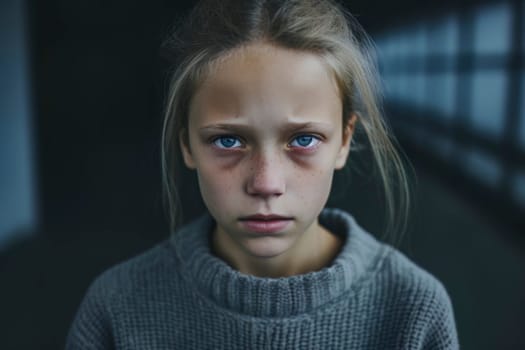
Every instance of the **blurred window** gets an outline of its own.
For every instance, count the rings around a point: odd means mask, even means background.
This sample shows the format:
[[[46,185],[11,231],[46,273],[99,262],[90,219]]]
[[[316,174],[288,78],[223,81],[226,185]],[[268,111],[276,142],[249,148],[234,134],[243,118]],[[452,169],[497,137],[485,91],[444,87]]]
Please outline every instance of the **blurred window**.
[[[437,21],[433,21],[430,27],[429,34],[429,38],[428,53],[432,55],[446,55],[452,57],[457,54],[459,45],[458,41],[459,37],[459,32],[458,19],[455,14],[451,14]]]
[[[391,123],[413,146],[451,165],[450,169],[466,176],[480,187],[492,189],[507,197],[510,202],[519,203],[525,209],[525,164],[507,159],[525,159],[525,0],[502,0],[497,2],[474,4],[469,8],[427,19],[419,17],[393,30],[388,30],[378,38],[379,58],[384,70],[386,103],[395,108],[396,118]],[[511,145],[511,158],[504,157],[501,153],[501,145]]]
[[[511,16],[509,3],[503,2],[504,3],[495,4],[482,7],[478,9],[475,14],[474,27],[474,49],[476,54],[508,54],[510,50],[511,36]]]
[[[505,99],[507,95],[507,79],[503,69],[489,71],[483,70],[476,71],[473,75],[472,84],[471,115],[470,121],[475,132],[478,132],[482,134],[496,139],[502,137],[505,123]]]
[[[433,113],[444,117],[444,119],[449,120],[455,115],[455,97],[457,93],[457,78],[455,72],[438,72],[429,74],[427,80],[426,101],[425,103]]]
[[[410,84],[411,88],[410,87],[409,95],[411,100],[410,102],[414,105],[421,108],[425,107],[425,89],[427,77],[425,73],[420,71],[412,74],[410,78],[411,82]]]
[[[426,55],[428,50],[427,45],[427,31],[423,23],[418,23],[412,27],[408,30],[408,34],[410,45],[410,54],[421,57]]]

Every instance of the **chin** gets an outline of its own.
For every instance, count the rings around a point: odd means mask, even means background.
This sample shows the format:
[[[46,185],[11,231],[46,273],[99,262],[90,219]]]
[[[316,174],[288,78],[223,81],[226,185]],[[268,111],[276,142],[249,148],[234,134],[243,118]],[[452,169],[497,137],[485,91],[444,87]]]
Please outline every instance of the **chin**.
[[[245,252],[252,256],[256,258],[267,259],[276,257],[282,255],[290,249],[291,244],[285,240],[281,237],[278,238],[274,237],[263,237],[259,238],[255,238],[243,243],[244,248]]]

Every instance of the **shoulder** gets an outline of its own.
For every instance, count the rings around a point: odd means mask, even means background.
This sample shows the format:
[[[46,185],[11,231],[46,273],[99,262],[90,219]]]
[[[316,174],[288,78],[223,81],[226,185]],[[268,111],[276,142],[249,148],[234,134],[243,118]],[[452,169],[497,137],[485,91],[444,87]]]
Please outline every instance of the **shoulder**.
[[[170,253],[168,241],[167,240],[127,260],[110,267],[98,275],[90,284],[85,294],[76,317],[82,314],[94,317],[111,319],[115,307],[122,302],[123,298],[128,298],[142,291],[147,286],[155,285],[154,280],[162,280],[175,269],[174,257]]]
[[[373,292],[374,298],[382,299],[395,297],[394,303],[404,302],[410,305],[416,305],[424,307],[450,308],[450,299],[444,285],[432,274],[414,262],[398,249],[382,241],[359,225],[355,219],[348,213],[342,210],[334,208],[324,209],[319,219],[320,223],[336,234],[346,238],[346,241],[338,260],[348,264],[353,276],[360,276],[359,280],[364,283],[358,283],[364,294],[371,297]]]
[[[206,233],[211,220],[208,216],[204,215],[189,223],[170,235],[167,239],[138,255],[111,267],[99,275],[94,281],[88,290],[88,294],[94,294],[102,296],[107,300],[123,293],[128,297],[135,295],[159,291],[172,286],[182,277],[181,272],[188,257],[198,248],[193,241],[207,241]]]
[[[383,277],[388,281],[392,288],[396,289],[398,293],[411,296],[411,301],[423,304],[432,302],[446,305],[450,303],[450,298],[444,285],[439,279],[407,257],[404,253],[389,245],[385,245],[387,250],[381,267],[378,274]]]
[[[452,303],[449,295],[443,283],[435,276],[408,258],[405,254],[389,245],[385,245],[388,251],[376,277],[378,281],[382,281],[386,300],[391,306],[390,310],[397,313],[396,318],[402,330],[399,334],[398,341],[402,344],[419,344],[421,348],[439,348],[454,349],[458,347],[457,333],[456,328]]]
[[[173,257],[169,250],[167,240],[135,257],[111,267],[96,277],[89,287],[77,311],[72,324],[69,330],[66,345],[66,349],[77,349],[89,347],[100,349],[110,349],[115,335],[115,326],[117,319],[121,316],[124,309],[133,312],[134,308],[141,304],[137,300],[148,300],[148,293],[150,287],[162,288],[162,284],[157,281],[167,280],[167,276],[173,276],[174,264]]]
[[[163,279],[169,274],[171,275],[176,265],[174,259],[172,252],[169,247],[168,241],[164,241],[132,258],[117,264],[109,268],[96,277],[90,286],[87,293],[88,295],[93,294],[102,298],[108,300],[124,292],[128,293],[139,288],[147,285],[155,279]]]

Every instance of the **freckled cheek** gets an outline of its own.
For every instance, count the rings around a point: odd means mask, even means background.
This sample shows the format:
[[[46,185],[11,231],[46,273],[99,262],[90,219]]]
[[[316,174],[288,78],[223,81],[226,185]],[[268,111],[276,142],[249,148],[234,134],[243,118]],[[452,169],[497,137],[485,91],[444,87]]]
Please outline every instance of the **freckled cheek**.
[[[323,206],[329,194],[333,176],[333,169],[328,162],[319,160],[309,167],[299,166],[294,166],[294,173],[292,177],[294,180],[289,183],[288,187],[289,191],[294,193],[300,201],[306,205],[319,206]]]
[[[241,182],[234,170],[217,166],[214,161],[202,162],[198,168],[199,186],[204,200],[209,207],[218,207],[222,206],[226,207],[231,199],[235,196],[235,187]]]
[[[303,162],[296,162],[293,167],[294,174],[294,178],[301,179],[301,183],[302,182],[313,184],[319,184],[328,181],[331,177],[334,171],[333,166],[326,158],[320,157],[315,157]]]

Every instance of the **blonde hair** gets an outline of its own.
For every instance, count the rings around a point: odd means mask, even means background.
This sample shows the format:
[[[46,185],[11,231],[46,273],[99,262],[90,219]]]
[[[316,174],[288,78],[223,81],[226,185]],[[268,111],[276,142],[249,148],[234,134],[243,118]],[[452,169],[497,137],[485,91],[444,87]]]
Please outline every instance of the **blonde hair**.
[[[178,139],[181,130],[187,129],[189,103],[199,85],[214,62],[234,50],[255,42],[264,41],[280,47],[314,53],[323,58],[335,74],[342,97],[344,126],[352,114],[359,116],[356,133],[363,132],[375,162],[375,168],[381,180],[385,200],[386,233],[405,231],[410,204],[410,194],[408,176],[401,156],[396,149],[396,141],[382,116],[380,89],[371,42],[355,19],[333,0],[205,0],[199,2],[182,24],[168,39],[165,45],[177,66],[173,74],[167,99],[162,136],[162,171],[164,192],[172,230],[176,228],[180,213],[175,177],[177,158],[180,154]],[[352,141],[354,150],[356,141]]]

